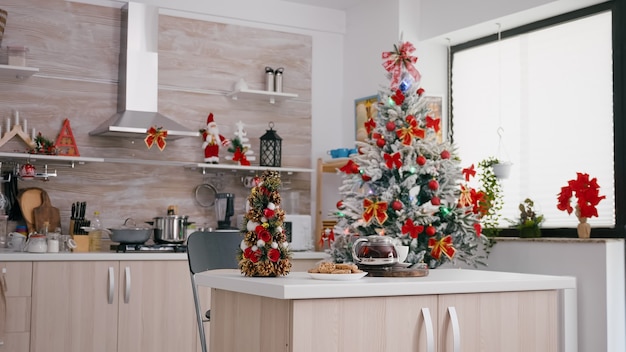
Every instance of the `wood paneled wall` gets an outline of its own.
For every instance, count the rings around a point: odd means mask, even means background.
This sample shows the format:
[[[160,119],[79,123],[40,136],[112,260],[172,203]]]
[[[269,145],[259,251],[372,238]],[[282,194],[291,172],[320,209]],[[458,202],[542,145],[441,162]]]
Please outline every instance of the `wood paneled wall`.
[[[244,123],[258,162],[259,139],[271,120],[283,141],[282,165],[291,167],[311,168],[311,92],[312,40],[309,36],[179,17],[159,15],[159,111],[193,130],[205,127],[208,113],[213,112],[222,135],[233,139],[238,120]],[[88,136],[89,132],[116,112],[117,104],[117,88],[120,22],[120,9],[56,0],[4,0],[0,6],[9,13],[2,46],[3,52],[7,45],[28,46],[27,65],[40,68],[39,73],[27,79],[0,79],[0,123],[5,130],[5,122],[14,109],[19,111],[21,119],[27,119],[29,128],[33,127],[50,139],[56,139],[65,118],[69,119],[81,156],[94,157],[202,162],[201,138],[187,138],[169,141],[165,150],[148,149],[141,138],[134,139]],[[142,222],[165,214],[169,204],[177,204],[181,214],[189,215],[190,221],[215,227],[214,209],[198,206],[193,197],[195,187],[204,182],[217,183],[218,191],[235,193],[237,218],[241,216],[249,190],[243,187],[239,175],[228,171],[203,175],[198,171],[169,166],[151,166],[142,164],[90,163],[70,168],[68,163],[49,163],[49,169],[57,170],[58,176],[48,181],[20,181],[19,187],[41,187],[47,191],[54,205],[61,210],[63,230],[67,231],[71,202],[87,200],[87,215],[100,210],[105,227],[119,226],[128,216]],[[226,95],[241,77],[247,81],[250,89],[264,89],[264,66],[285,68],[283,91],[298,94],[298,98],[273,104],[258,100],[232,99]],[[283,177],[291,189],[301,192],[300,213],[310,214],[309,200],[311,173]],[[17,139],[0,147],[1,152],[25,151],[26,146]],[[2,171],[10,170],[12,166],[4,161]],[[220,155],[229,155],[223,147]],[[35,163],[39,170],[43,164]]]

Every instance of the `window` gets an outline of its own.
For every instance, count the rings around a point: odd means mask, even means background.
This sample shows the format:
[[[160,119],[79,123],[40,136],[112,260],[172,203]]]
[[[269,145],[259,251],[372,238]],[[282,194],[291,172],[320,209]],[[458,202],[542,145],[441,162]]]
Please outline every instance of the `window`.
[[[588,219],[593,227],[614,228],[616,223],[614,144],[613,67],[612,12],[605,10],[556,24],[476,45],[453,48],[451,80],[452,134],[464,167],[492,156],[514,162],[511,176],[503,181],[504,201],[500,227],[509,227],[507,219],[516,220],[519,216],[518,205],[526,198],[531,198],[539,211],[545,216],[544,228],[576,227],[578,221],[575,217],[557,209],[557,195],[568,180],[576,178],[576,172],[584,172],[598,179],[601,194],[607,196],[598,206],[599,217]]]

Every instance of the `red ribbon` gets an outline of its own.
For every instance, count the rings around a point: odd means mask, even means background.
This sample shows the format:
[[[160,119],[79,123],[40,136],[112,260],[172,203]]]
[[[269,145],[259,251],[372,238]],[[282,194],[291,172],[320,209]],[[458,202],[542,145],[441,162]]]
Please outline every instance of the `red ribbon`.
[[[462,171],[463,175],[465,176],[465,180],[468,181],[469,181],[470,177],[474,177],[476,174],[476,172],[474,168],[474,164],[473,164],[468,168],[464,168]]]
[[[408,219],[402,227],[402,230],[401,228],[403,234],[408,234],[412,238],[417,238],[420,233],[424,231],[424,226],[422,225],[415,225],[412,219]]]
[[[363,218],[368,225],[374,217],[381,226],[387,220],[388,216],[386,212],[387,210],[387,202],[380,202],[365,198],[363,202],[364,207],[365,211],[363,215]]]
[[[431,253],[432,257],[438,260],[440,259],[442,253],[446,255],[451,260],[457,250],[453,246],[453,241],[452,236],[448,235],[438,240],[434,238],[429,238],[428,243],[428,247],[432,248]]]
[[[355,174],[359,172],[359,166],[351,160],[349,160],[344,166],[339,169],[340,171],[345,173],[348,174]]]
[[[396,131],[396,134],[399,139],[401,139],[403,144],[409,146],[411,145],[413,138],[418,138],[423,139],[425,136],[425,131],[417,127],[417,123],[415,121],[411,121],[411,126],[407,127],[403,127]]]
[[[364,125],[365,126],[368,136],[376,126],[376,125],[375,121],[371,118],[369,118],[364,124]]]
[[[403,65],[408,72],[416,81],[420,81],[421,75],[413,65],[417,62],[417,57],[409,55],[416,49],[410,42],[403,42],[399,47],[394,44],[394,51],[387,52],[383,52],[382,57],[384,59],[383,66],[386,70],[392,74],[391,89],[395,89],[399,86]]]
[[[250,162],[248,161],[244,151],[242,151],[241,147],[237,147],[234,153],[233,157],[233,161],[238,161],[240,165],[247,166],[251,165],[250,164]]]
[[[401,156],[399,152],[397,152],[392,155],[386,153],[385,152],[384,157],[386,164],[386,165],[389,169],[393,169],[394,166],[399,169],[402,165]]]
[[[428,115],[426,117],[426,127],[428,128],[432,128],[436,131],[434,132],[439,132],[440,128],[440,119],[434,119]]]
[[[157,128],[153,126],[148,129],[147,133],[147,137],[144,139],[145,143],[149,149],[150,149],[155,142],[157,146],[162,152],[166,145],[166,138],[168,133],[167,130],[163,130],[162,127]]]

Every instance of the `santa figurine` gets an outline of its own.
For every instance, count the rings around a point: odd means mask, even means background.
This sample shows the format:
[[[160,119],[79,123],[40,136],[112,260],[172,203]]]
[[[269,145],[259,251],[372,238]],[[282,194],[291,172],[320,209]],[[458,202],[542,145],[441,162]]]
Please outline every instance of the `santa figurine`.
[[[213,113],[209,113],[207,120],[207,125],[206,129],[201,129],[200,131],[202,135],[204,141],[202,147],[204,150],[204,160],[206,163],[219,164],[219,152],[220,144],[223,146],[227,146],[231,144],[230,140],[219,134],[219,130],[214,120]]]

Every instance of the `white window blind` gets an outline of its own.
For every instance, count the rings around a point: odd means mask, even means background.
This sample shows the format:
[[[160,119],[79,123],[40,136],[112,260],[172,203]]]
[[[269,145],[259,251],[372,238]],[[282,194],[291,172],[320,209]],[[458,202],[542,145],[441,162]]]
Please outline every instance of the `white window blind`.
[[[611,12],[606,12],[454,53],[452,72],[452,91],[453,137],[464,166],[476,164],[490,156],[513,162],[511,176],[503,181],[504,202],[500,227],[509,227],[507,219],[519,219],[518,205],[526,198],[532,198],[537,210],[545,216],[543,227],[577,227],[576,215],[557,210],[557,195],[568,180],[575,179],[577,172],[587,173],[598,180],[601,195],[607,196],[598,206],[599,217],[588,220],[593,227],[612,227],[615,223],[613,132],[613,99],[611,20]]]

